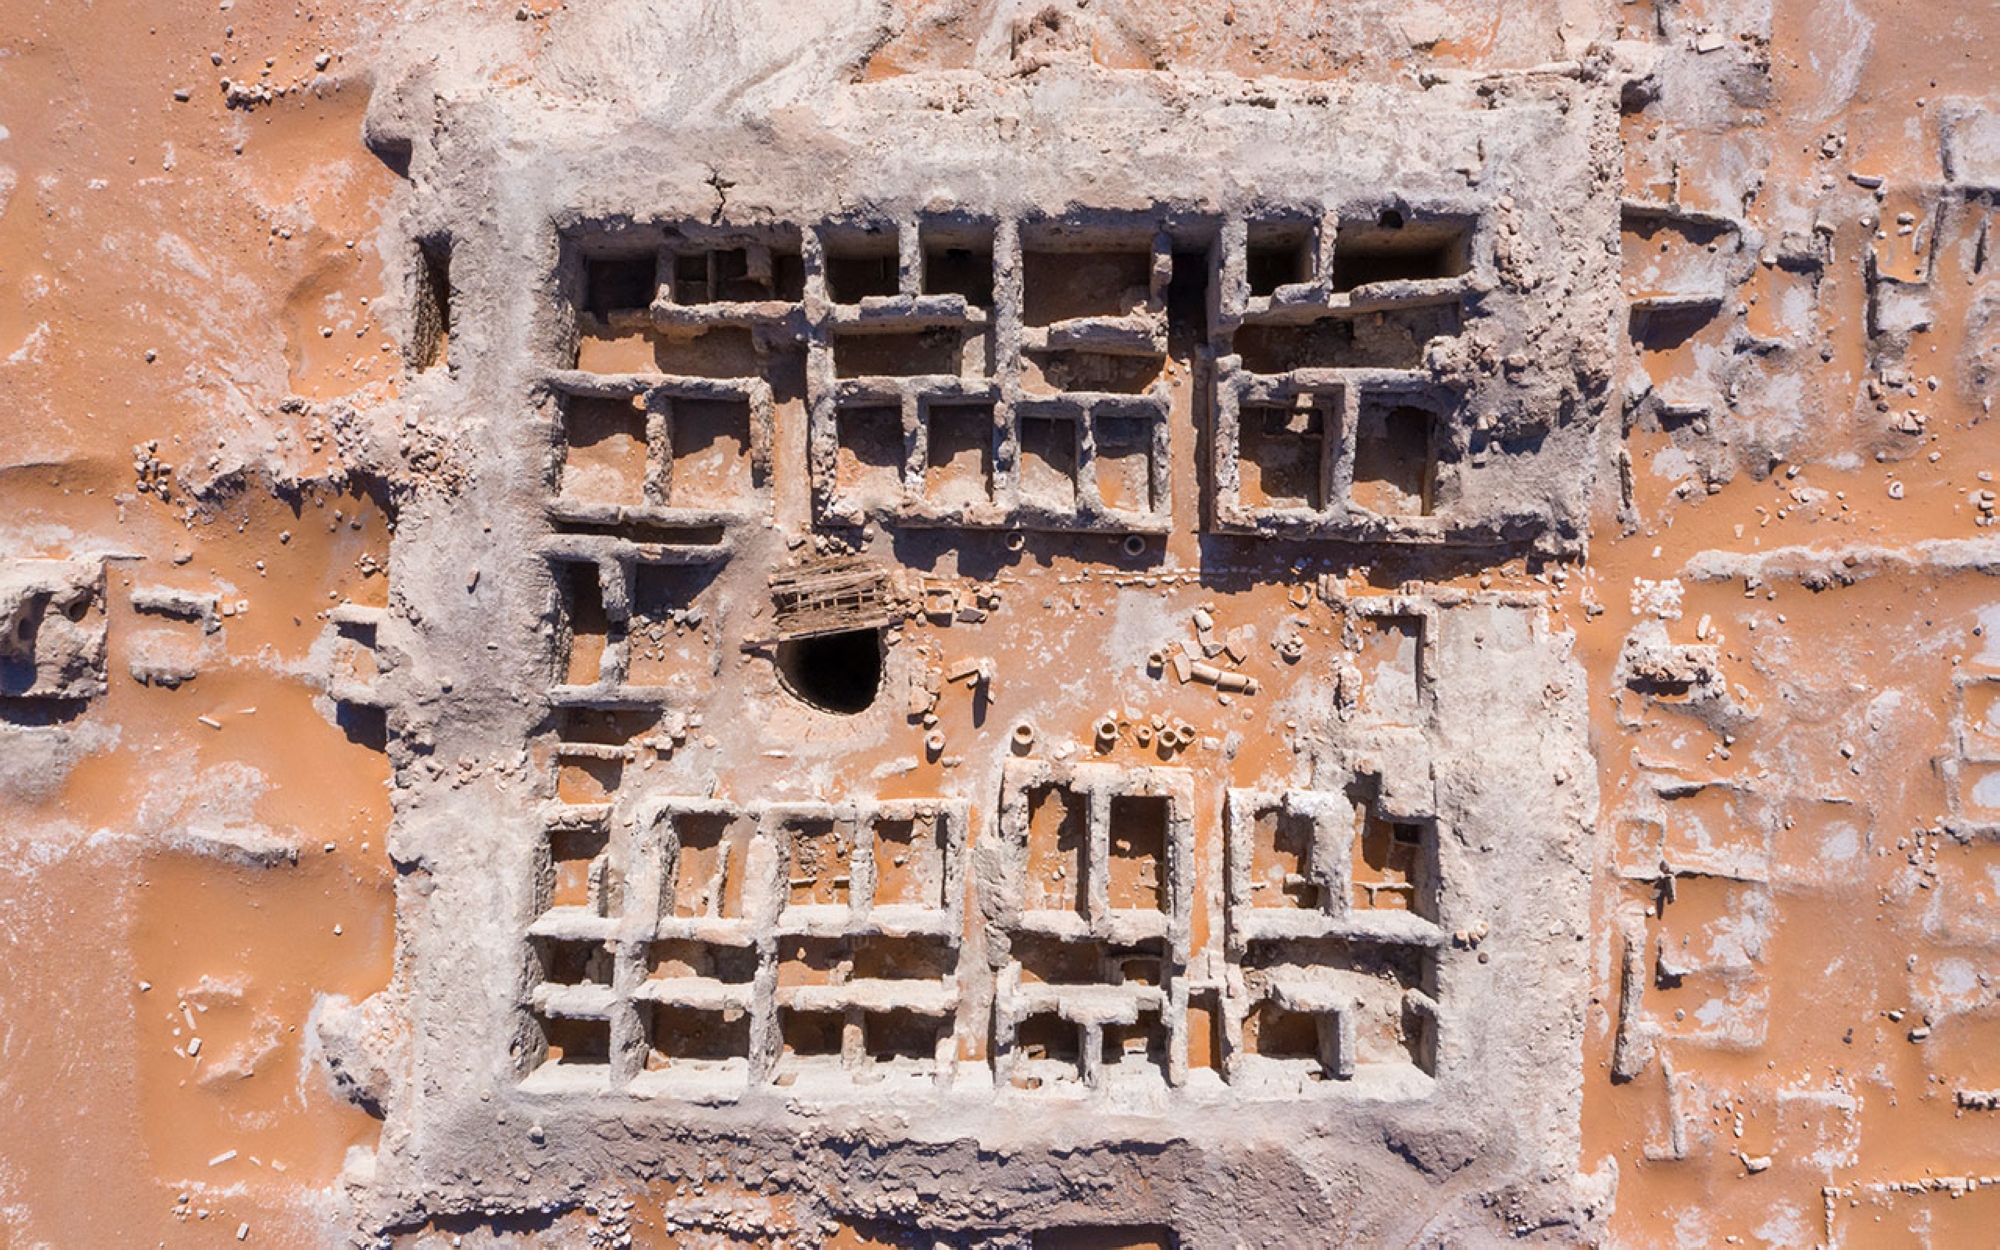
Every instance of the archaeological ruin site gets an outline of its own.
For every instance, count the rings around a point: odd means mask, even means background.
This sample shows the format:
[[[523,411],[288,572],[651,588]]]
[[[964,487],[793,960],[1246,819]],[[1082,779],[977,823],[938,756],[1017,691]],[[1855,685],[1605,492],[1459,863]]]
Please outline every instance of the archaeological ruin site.
[[[2000,1228],[2000,90],[2000,7],[1879,0],[509,0],[0,0],[0,1245],[913,1247],[1024,1250],[1317,1246],[1974,1246]]]

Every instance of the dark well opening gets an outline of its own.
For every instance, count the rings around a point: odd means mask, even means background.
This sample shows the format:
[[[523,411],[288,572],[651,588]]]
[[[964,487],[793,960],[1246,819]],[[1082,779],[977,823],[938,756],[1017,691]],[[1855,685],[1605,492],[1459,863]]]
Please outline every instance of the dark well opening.
[[[890,297],[898,294],[900,286],[898,232],[893,226],[877,226],[831,233],[824,238],[823,264],[828,297],[838,304],[854,304],[867,297]]]
[[[990,307],[993,301],[994,275],[992,228],[988,226],[964,231],[926,228],[923,235],[924,249],[923,289],[926,294],[959,294],[971,305]]]
[[[1172,268],[1167,297],[1170,334],[1192,335],[1195,342],[1205,344],[1208,337],[1209,256],[1207,251],[1177,250],[1172,253]]]
[[[1305,225],[1296,223],[1250,223],[1246,248],[1246,276],[1252,296],[1269,296],[1280,286],[1309,281],[1312,275],[1311,232]]]
[[[648,254],[594,258],[588,262],[586,276],[586,310],[600,318],[608,317],[612,312],[640,310],[650,307],[657,291],[656,256]]]
[[[817,709],[838,714],[855,714],[870,708],[880,689],[883,667],[883,644],[879,629],[862,629],[789,640],[778,645],[777,668],[787,692]]]
[[[1470,269],[1470,230],[1462,224],[1447,222],[1405,224],[1399,214],[1385,213],[1376,225],[1345,223],[1339,228],[1335,243],[1333,289],[1343,292],[1377,282],[1437,279],[1460,276]]]

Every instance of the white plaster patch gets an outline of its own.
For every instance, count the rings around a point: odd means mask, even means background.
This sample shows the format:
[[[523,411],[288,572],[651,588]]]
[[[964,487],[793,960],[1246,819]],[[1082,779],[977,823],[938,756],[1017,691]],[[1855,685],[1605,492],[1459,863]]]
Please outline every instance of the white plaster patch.
[[[1860,853],[1861,839],[1857,831],[1852,826],[1838,826],[1819,845],[1819,857],[1824,860],[1842,863],[1853,860]]]
[[[1654,616],[1663,620],[1676,620],[1681,618],[1684,586],[1677,578],[1658,582],[1635,577],[1631,597],[1633,614],[1640,616]]]
[[[1982,773],[1973,784],[1970,791],[1970,800],[1973,806],[1990,809],[2000,809],[2000,770],[1993,770]]]

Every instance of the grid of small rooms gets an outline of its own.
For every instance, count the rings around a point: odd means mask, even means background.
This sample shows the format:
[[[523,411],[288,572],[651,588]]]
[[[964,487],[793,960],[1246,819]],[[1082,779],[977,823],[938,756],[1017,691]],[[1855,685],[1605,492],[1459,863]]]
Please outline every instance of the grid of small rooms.
[[[1170,523],[1167,345],[1171,310],[1206,327],[1215,529],[1393,540],[1437,536],[1448,522],[1457,398],[1424,367],[1428,345],[1459,332],[1476,234],[1473,218],[1369,211],[1213,223],[994,221],[972,217],[742,229],[684,224],[642,246],[600,241],[574,256],[566,281],[578,315],[574,355],[543,379],[560,418],[545,546],[579,639],[553,689],[567,784],[550,810],[529,947],[527,1066],[536,1082],[666,1093],[900,1076],[950,1083],[961,1029],[989,1027],[994,1077],[1022,1089],[1143,1076],[1184,1084],[1191,1038],[1203,1033],[1225,1079],[1243,1088],[1353,1079],[1361,1067],[1433,1070],[1435,1043],[1434,821],[1380,819],[1364,797],[1230,794],[1229,976],[1190,976],[1191,809],[1183,769],[1011,771],[995,806],[1001,840],[1021,862],[981,913],[1002,923],[993,999],[962,1012],[959,982],[968,810],[963,802],[732,805],[687,798],[613,804],[623,763],[699,728],[669,687],[670,667],[640,665],[647,630],[693,628],[687,591],[729,560],[735,532],[770,516],[775,404],[804,397],[810,486],[817,523],[1162,532]],[[1322,874],[1297,918],[1258,915],[1250,844],[1305,812],[1311,827],[1292,876]],[[1041,906],[1019,892],[1049,849],[1029,833],[1053,801],[1057,853],[1073,856],[1070,906]],[[919,881],[918,901],[877,896],[888,878]],[[1370,1035],[1368,1022],[1398,1014],[1410,1027]],[[1401,883],[1362,880],[1394,859]]]
[[[1098,215],[1086,221],[948,216],[749,229],[682,223],[646,232],[643,244],[616,233],[571,244],[567,292],[578,312],[574,355],[544,377],[563,414],[561,486],[551,512],[565,528],[622,527],[676,535],[743,523],[769,504],[773,398],[803,398],[809,414],[806,460],[817,523],[1162,533],[1171,521],[1169,326],[1194,327],[1204,358],[1213,435],[1207,470],[1213,529],[1383,541],[1433,541],[1451,535],[1459,466],[1469,444],[1459,394],[1428,366],[1430,352],[1463,332],[1481,242],[1476,214],[1369,209],[1220,220]]]

